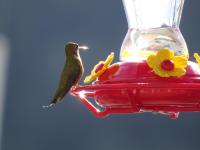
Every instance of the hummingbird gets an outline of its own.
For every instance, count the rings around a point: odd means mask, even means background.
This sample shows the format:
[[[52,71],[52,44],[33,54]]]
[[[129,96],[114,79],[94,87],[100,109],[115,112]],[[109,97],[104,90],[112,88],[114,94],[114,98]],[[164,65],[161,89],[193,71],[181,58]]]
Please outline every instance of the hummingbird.
[[[57,89],[53,98],[49,106],[46,107],[50,107],[61,101],[64,97],[70,90],[73,86],[77,85],[77,84],[80,80],[83,74],[84,70],[84,69],[81,58],[79,52],[79,48],[86,49],[88,48],[84,46],[82,47],[78,47],[80,46],[76,43],[70,42],[65,45],[65,49],[66,59],[64,67],[62,71]]]

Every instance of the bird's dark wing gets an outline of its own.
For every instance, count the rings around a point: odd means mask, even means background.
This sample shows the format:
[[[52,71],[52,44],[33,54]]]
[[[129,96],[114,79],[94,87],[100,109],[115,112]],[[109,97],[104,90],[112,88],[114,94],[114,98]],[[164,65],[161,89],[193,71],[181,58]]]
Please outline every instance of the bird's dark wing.
[[[80,77],[80,71],[82,75],[81,69],[80,67],[74,66],[70,66],[66,64],[67,65],[65,65],[60,78],[59,84],[53,99],[51,103],[57,103],[57,102],[62,100],[64,96],[68,93],[72,86],[77,84],[77,83],[80,79],[81,75]]]

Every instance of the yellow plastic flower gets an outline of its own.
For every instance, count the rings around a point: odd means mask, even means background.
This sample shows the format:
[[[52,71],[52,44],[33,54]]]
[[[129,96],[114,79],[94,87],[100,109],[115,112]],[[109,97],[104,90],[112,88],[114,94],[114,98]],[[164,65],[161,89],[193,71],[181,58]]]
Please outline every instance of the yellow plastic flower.
[[[187,58],[183,56],[174,56],[174,52],[171,50],[165,49],[161,49],[154,55],[150,55],[147,59],[147,63],[149,67],[153,69],[154,73],[161,77],[180,77],[184,75],[185,75],[186,71],[185,69],[187,66]]]
[[[200,65],[200,56],[196,53],[194,53],[194,57],[199,65]]]
[[[95,66],[93,70],[92,70],[90,75],[85,78],[84,83],[89,83],[94,80],[96,80],[99,76],[103,74],[110,65],[112,62],[114,58],[114,53],[112,52],[107,58],[105,61],[101,61],[96,65]]]

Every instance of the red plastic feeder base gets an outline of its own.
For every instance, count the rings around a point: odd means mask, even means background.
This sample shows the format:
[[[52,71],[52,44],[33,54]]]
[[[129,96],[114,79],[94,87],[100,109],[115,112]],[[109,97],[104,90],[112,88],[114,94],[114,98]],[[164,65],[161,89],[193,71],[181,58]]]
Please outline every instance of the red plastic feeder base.
[[[107,69],[98,79],[98,80],[91,85],[83,86],[77,86],[72,89],[71,94],[78,97],[96,116],[103,117],[112,114],[140,113],[143,112],[155,112],[167,115],[169,115],[169,117],[174,119],[178,117],[179,112],[200,112],[200,71],[199,66],[195,63],[189,61],[186,74],[180,78],[162,78],[154,74],[145,62],[121,62],[114,64]],[[87,98],[91,98],[95,100],[96,105],[93,105]]]

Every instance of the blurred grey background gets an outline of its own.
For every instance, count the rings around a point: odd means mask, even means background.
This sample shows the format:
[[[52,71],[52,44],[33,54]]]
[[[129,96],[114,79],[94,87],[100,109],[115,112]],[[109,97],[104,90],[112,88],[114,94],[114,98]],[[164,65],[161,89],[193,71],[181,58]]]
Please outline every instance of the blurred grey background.
[[[90,47],[90,51],[81,53],[82,58],[85,65],[85,76],[89,73],[91,68],[100,60],[105,58],[112,49],[119,56],[119,50],[127,30],[127,24],[121,0],[15,0],[0,0],[0,33],[6,37],[10,44],[10,51],[9,66],[7,74],[7,84],[4,105],[0,112],[4,116],[3,121],[3,127],[2,150],[53,150],[70,149],[77,150],[81,149],[88,150],[168,150],[196,150],[200,149],[200,113],[185,113],[181,114],[178,120],[171,120],[164,116],[148,114],[124,115],[113,115],[103,119],[95,118],[91,112],[79,101],[74,97],[67,95],[64,102],[51,109],[42,109],[42,106],[48,104],[55,90],[60,73],[62,69],[65,57],[64,52],[64,44],[68,41],[75,41],[79,43]],[[181,23],[181,30],[187,42],[191,54],[200,50],[200,40],[199,36],[200,18],[200,1],[194,0],[186,0]]]

